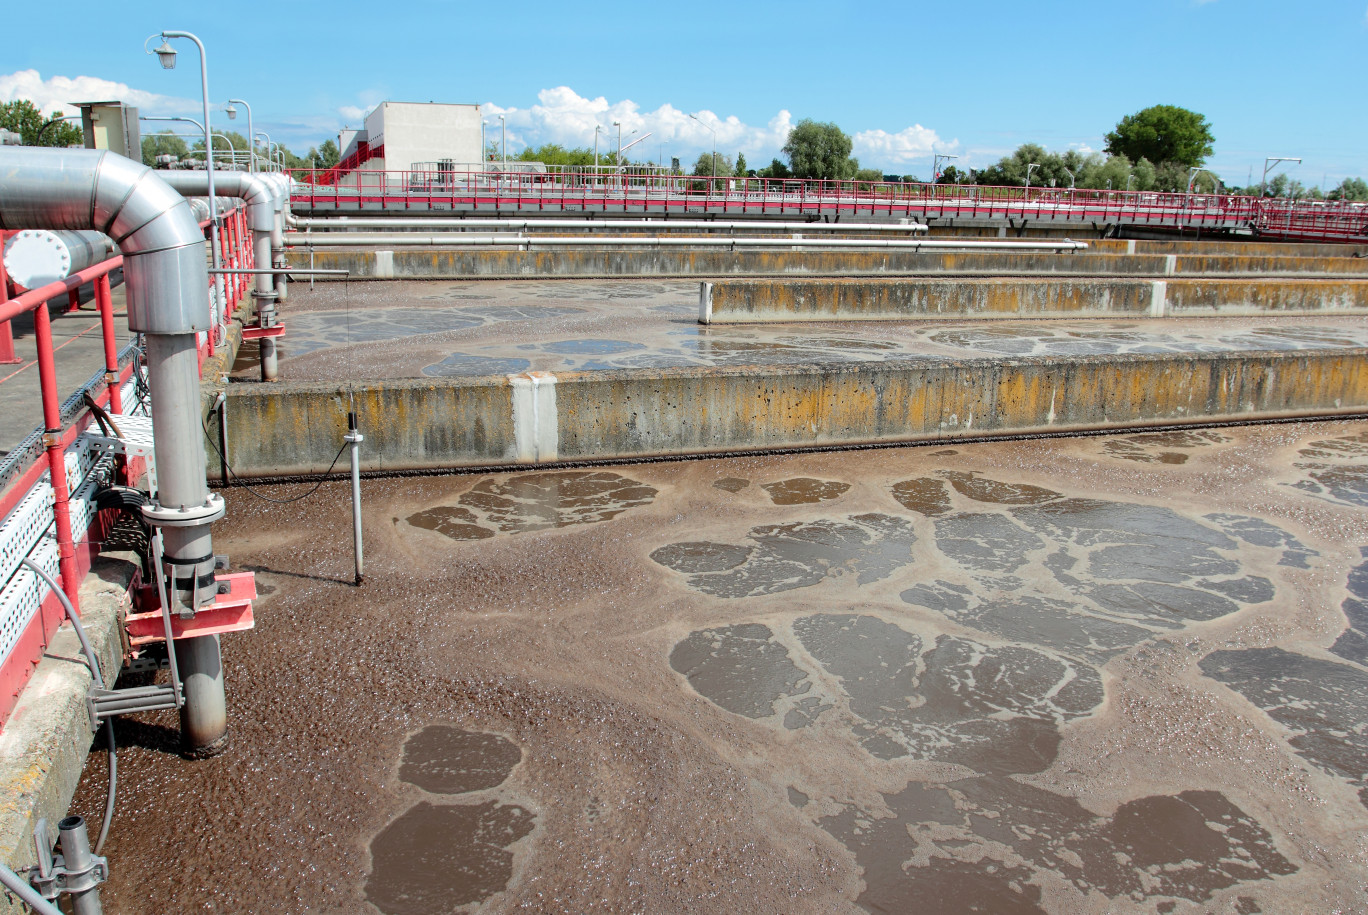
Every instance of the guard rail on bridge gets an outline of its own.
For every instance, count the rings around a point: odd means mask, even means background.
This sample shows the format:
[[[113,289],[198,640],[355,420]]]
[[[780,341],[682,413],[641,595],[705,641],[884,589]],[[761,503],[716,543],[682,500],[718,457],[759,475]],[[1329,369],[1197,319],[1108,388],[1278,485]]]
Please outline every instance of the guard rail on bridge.
[[[351,171],[293,170],[292,203],[297,211],[316,214],[378,212],[528,213],[617,213],[643,215],[698,214],[725,216],[939,220],[992,220],[1065,225],[1114,225],[1235,231],[1286,239],[1368,242],[1368,205],[1343,201],[1283,200],[1231,195],[904,183],[717,177],[548,170],[544,173],[484,171]]]

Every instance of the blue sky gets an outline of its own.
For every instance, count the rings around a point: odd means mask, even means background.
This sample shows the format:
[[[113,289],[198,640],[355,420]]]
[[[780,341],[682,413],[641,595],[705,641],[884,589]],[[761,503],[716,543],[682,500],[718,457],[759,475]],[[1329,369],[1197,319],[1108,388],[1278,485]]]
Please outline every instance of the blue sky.
[[[931,150],[960,155],[960,164],[982,167],[1024,142],[1097,151],[1119,117],[1153,104],[1177,104],[1206,114],[1217,140],[1210,164],[1230,185],[1258,179],[1265,155],[1302,156],[1289,173],[1309,186],[1368,173],[1368,110],[1364,75],[1368,57],[1368,0],[1321,0],[1300,5],[1252,0],[1037,3],[737,3],[645,4],[366,2],[252,4],[155,4],[66,1],[60,33],[53,33],[51,8],[35,3],[11,3],[4,16],[7,35],[0,61],[0,101],[26,96],[46,106],[113,95],[140,104],[144,114],[199,112],[199,78],[193,45],[180,41],[181,64],[168,73],[141,52],[145,37],[164,28],[195,31],[209,48],[211,98],[242,97],[253,103],[256,125],[302,154],[382,100],[472,102],[508,117],[510,151],[544,141],[591,146],[594,125],[622,121],[625,135],[654,134],[632,151],[638,157],[692,160],[712,146],[712,132],[687,116],[691,113],[716,130],[719,152],[743,151],[753,168],[776,156],[788,126],[805,117],[835,122],[854,137],[861,163],[895,173],[930,174]],[[231,126],[216,109],[215,126]]]

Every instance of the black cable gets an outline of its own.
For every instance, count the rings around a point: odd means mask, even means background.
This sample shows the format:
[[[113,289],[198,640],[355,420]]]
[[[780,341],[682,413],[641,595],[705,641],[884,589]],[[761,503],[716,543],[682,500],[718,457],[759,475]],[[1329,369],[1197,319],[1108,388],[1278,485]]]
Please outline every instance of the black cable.
[[[312,489],[302,495],[288,499],[276,499],[254,492],[250,485],[236,473],[219,449],[203,420],[201,424],[207,440],[228,470],[230,476],[238,481],[247,493],[261,500],[276,504],[288,504],[302,500],[316,493],[332,471],[342,454],[346,450],[348,443],[344,442],[329,467],[319,479]]]

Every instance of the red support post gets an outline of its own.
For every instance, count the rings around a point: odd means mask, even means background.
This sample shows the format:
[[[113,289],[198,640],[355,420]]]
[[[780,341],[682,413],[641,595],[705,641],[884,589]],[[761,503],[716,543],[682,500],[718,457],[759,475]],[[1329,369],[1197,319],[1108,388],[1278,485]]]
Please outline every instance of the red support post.
[[[48,303],[42,303],[34,309],[35,336],[45,432],[44,439],[49,466],[50,482],[54,492],[54,516],[56,522],[60,573],[63,588],[79,615],[79,599],[80,575],[77,567],[69,511],[69,492],[66,474],[56,374]]]
[[[79,285],[70,289],[68,293],[68,304],[65,312],[69,313],[78,310],[80,304]]]
[[[0,365],[9,364],[18,364],[23,361],[15,354],[12,328],[9,320],[0,321]],[[8,300],[8,279],[3,262],[4,257],[0,256],[0,306]],[[0,248],[3,244],[4,233],[0,231]]]
[[[117,346],[110,283],[108,273],[96,278],[94,284],[95,299],[99,312],[103,339],[106,373],[105,380],[108,386],[110,401],[110,411],[115,414],[123,413],[119,380],[119,369],[117,357]]]

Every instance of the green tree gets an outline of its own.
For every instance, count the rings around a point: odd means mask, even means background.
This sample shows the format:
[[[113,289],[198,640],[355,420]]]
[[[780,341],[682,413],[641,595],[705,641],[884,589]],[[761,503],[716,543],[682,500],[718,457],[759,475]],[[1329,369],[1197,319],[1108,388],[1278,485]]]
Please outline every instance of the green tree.
[[[853,142],[835,123],[821,123],[808,119],[802,119],[791,131],[782,150],[789,159],[789,167],[794,177],[818,179],[848,179],[853,177],[859,168],[858,161],[850,157]]]
[[[334,167],[340,160],[340,151],[335,141],[331,139],[325,141],[322,145],[318,147],[317,152],[319,167],[326,168]]]
[[[747,164],[743,153],[738,152],[736,159],[735,172],[736,177],[747,177]]]
[[[1157,105],[1123,117],[1114,130],[1106,135],[1106,152],[1115,155],[1124,155],[1133,160],[1144,158],[1160,164],[1176,163],[1185,168],[1200,166],[1213,151],[1214,138],[1209,124],[1203,115],[1180,107],[1169,105]]]
[[[773,158],[770,165],[760,169],[757,172],[757,177],[781,179],[792,177],[792,174],[785,163],[777,158]]]
[[[699,177],[708,177],[714,175],[721,177],[734,175],[734,168],[730,158],[722,154],[717,154],[715,164],[713,158],[714,153],[704,152],[699,157],[694,167],[692,174]]]
[[[856,171],[853,177],[856,181],[865,182],[882,182],[884,179],[884,175],[880,169],[870,168],[861,168]]]
[[[1135,179],[1131,186],[1131,190],[1142,191],[1147,191],[1156,189],[1158,179],[1156,168],[1149,159],[1142,157],[1135,164],[1132,170]]]
[[[0,104],[0,128],[18,132],[21,136],[23,145],[53,147],[79,146],[83,144],[83,130],[71,122],[55,120],[61,116],[59,112],[53,112],[50,118],[44,117],[39,109],[29,100],[21,99]]]
[[[141,141],[141,156],[143,164],[150,167],[156,165],[157,156],[170,155],[182,159],[188,155],[189,148],[184,139],[178,136],[168,129],[159,133],[144,135]]]
[[[1361,202],[1368,201],[1368,183],[1361,178],[1345,178],[1340,185],[1333,189],[1326,195],[1329,200],[1341,200],[1355,202]]]

